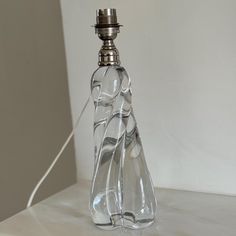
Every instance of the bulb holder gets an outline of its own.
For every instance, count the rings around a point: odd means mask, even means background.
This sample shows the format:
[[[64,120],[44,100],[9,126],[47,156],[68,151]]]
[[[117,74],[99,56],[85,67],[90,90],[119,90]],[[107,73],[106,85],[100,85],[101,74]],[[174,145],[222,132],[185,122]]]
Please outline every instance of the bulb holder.
[[[117,36],[117,35],[120,31],[120,27],[122,26],[117,21],[116,9],[110,8],[106,9],[100,9],[96,11],[96,24],[94,25],[95,29],[95,33],[99,35],[98,36],[103,42],[103,44],[99,52],[98,57],[98,64],[99,66],[120,65],[119,53],[113,41]]]

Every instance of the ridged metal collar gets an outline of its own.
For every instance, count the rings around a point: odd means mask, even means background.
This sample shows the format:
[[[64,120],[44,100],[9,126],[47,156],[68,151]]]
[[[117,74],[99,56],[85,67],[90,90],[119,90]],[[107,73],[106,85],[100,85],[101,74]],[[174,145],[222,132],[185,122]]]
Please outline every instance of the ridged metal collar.
[[[101,66],[116,65],[120,65],[119,54],[119,53],[113,41],[117,36],[117,35],[120,31],[119,30],[120,26],[121,26],[117,21],[116,9],[112,9],[110,8],[108,9],[100,9],[96,11],[96,17],[95,32],[102,41],[103,39],[103,45],[100,50],[99,53],[99,58],[98,65]]]

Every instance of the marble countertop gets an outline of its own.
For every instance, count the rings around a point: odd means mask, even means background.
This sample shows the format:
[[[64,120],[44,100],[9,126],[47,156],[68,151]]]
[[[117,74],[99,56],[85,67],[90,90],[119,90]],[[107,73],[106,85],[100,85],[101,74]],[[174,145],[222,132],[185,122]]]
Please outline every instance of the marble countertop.
[[[0,236],[66,236],[64,235],[73,236],[88,236],[92,235],[101,236],[106,236],[110,235],[115,236],[121,235],[150,236],[236,236],[236,197],[200,193],[165,189],[160,189],[156,190],[158,202],[158,209],[156,222],[149,228],[142,230],[135,230],[119,229],[112,231],[104,231],[95,227],[91,221],[88,208],[89,183],[85,181],[80,181],[79,183],[64,190],[35,205],[31,208],[23,211],[8,219],[0,223]]]

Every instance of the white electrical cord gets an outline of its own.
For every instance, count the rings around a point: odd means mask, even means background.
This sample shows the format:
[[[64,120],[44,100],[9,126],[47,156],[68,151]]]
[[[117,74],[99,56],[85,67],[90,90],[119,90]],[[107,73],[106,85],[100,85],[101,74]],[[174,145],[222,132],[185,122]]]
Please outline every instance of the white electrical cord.
[[[61,155],[67,146],[74,134],[77,127],[84,112],[89,102],[91,95],[92,94],[90,94],[87,100],[84,105],[82,110],[79,115],[72,130],[70,134],[63,145],[58,153],[49,167],[45,173],[36,185],[32,192],[30,196],[27,204],[27,208],[31,207],[33,199],[34,199],[35,195],[37,192],[39,188],[43,182],[47,177],[55,165],[58,160],[61,156]]]

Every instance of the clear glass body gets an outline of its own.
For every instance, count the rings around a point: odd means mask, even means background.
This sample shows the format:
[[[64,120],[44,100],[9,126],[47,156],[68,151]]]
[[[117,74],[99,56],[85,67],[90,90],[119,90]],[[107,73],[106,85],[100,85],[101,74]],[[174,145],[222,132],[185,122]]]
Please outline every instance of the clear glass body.
[[[123,227],[137,229],[146,227],[153,223],[156,209],[156,201],[153,187],[149,172],[146,163],[141,142],[132,108],[131,99],[132,96],[129,76],[123,67],[117,66],[104,66],[98,68],[94,73],[91,80],[91,89],[95,107],[94,130],[95,154],[95,163],[90,198],[90,209],[93,221],[99,227],[103,229],[114,229],[118,227]]]

